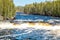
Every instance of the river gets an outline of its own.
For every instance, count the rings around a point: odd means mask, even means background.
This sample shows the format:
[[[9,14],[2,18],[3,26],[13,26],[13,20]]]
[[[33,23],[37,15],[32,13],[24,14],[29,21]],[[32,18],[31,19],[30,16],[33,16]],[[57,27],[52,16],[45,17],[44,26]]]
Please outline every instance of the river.
[[[55,23],[60,23],[60,18],[56,17],[46,16],[36,15],[28,14],[30,15],[20,12],[16,12],[15,19],[14,21],[24,21],[37,22],[42,22]]]
[[[52,30],[40,29],[30,28],[20,29],[22,28],[18,29],[4,29],[0,30],[0,40],[60,40],[60,30]],[[15,17],[16,19],[15,18],[16,21],[21,20],[19,21],[24,20],[22,21],[26,20],[29,21],[27,20],[35,21],[35,20],[39,21],[40,20],[41,21],[42,20],[46,22],[50,22],[50,20],[56,22],[60,22],[60,18],[48,16],[44,16],[36,15],[29,15],[19,12],[17,12]]]

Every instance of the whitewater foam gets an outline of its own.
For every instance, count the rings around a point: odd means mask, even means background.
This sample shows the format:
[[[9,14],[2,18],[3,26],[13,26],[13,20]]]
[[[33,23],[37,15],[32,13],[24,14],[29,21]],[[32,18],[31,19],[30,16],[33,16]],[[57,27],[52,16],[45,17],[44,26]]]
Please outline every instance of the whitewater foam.
[[[32,23],[34,24],[28,23],[17,24],[11,23],[0,23],[0,27],[1,29],[5,29],[16,28],[20,29],[31,28],[40,29],[53,30],[60,29],[60,26],[56,25],[52,26],[53,25],[48,26],[44,26],[44,24],[40,25],[39,23]]]

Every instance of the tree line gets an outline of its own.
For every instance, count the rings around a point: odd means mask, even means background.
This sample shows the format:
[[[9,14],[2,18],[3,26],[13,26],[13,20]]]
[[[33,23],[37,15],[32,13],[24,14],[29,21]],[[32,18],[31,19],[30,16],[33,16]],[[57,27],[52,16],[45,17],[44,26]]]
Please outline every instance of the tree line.
[[[9,19],[13,17],[15,14],[15,6],[13,2],[13,0],[0,0],[0,15],[3,16],[4,21],[6,18],[10,18]]]
[[[52,2],[49,1],[37,3],[36,2],[32,4],[25,5],[24,7],[20,6],[16,7],[15,6],[13,2],[13,0],[0,0],[0,15],[3,16],[4,21],[7,17],[9,19],[15,16],[15,14],[16,10],[22,12],[26,13],[27,14],[40,15],[52,16],[56,17],[54,16],[60,17],[60,1],[59,0],[51,1]]]
[[[24,11],[24,7],[22,6],[17,6],[16,8],[16,12],[23,12]]]
[[[38,3],[35,2],[35,3],[27,5],[24,6],[24,13],[29,14],[40,15],[51,16],[56,17],[60,17],[60,1],[58,0],[54,0],[56,1],[50,1],[52,2],[49,1]]]

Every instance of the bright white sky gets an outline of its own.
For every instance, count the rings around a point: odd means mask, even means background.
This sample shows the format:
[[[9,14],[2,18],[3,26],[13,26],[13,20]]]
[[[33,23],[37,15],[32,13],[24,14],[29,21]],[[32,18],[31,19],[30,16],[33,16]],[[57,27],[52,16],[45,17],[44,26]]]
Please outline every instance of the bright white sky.
[[[30,4],[34,2],[38,2],[39,3],[40,2],[51,1],[53,0],[14,0],[14,4],[17,6],[23,6],[27,4]]]

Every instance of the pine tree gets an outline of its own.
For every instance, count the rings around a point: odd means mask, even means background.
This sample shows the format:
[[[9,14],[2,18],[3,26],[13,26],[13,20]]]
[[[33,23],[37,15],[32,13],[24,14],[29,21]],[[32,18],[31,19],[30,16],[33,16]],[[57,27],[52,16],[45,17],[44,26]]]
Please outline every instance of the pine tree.
[[[13,0],[0,0],[0,15],[2,15],[5,21],[6,19],[7,18],[12,18],[15,14],[15,7],[13,3]]]

